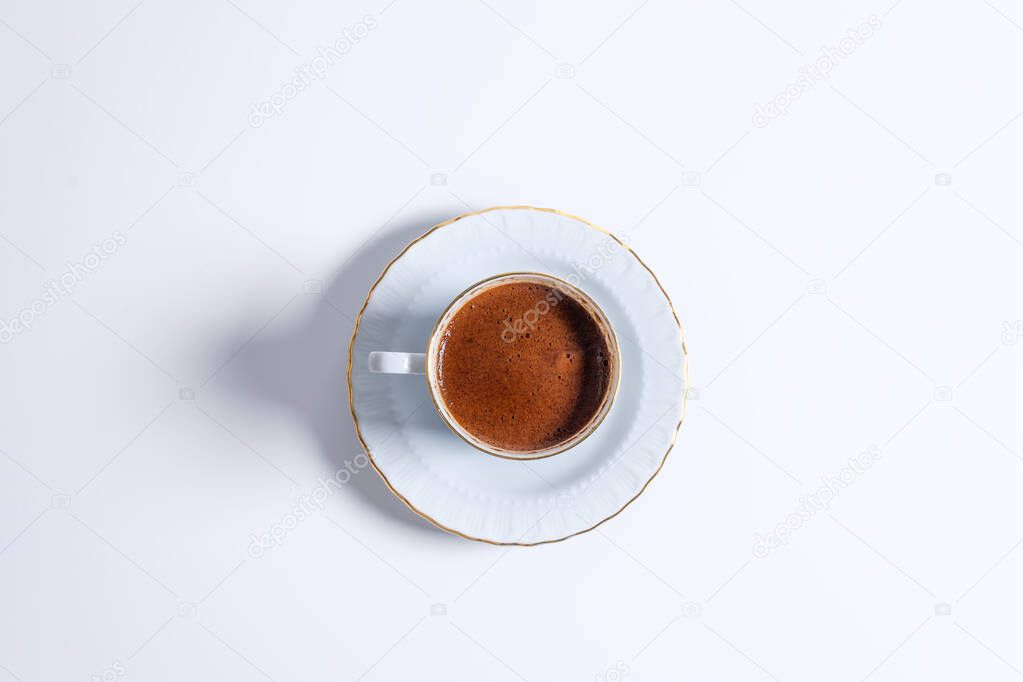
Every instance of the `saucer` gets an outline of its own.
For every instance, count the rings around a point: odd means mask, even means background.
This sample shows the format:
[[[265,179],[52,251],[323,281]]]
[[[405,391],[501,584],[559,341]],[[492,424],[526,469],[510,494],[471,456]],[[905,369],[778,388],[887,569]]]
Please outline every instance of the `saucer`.
[[[679,321],[671,301],[651,270],[617,236],[580,218],[552,209],[513,205],[464,214],[435,226],[409,244],[385,269],[370,290],[355,323],[348,356],[348,400],[358,436],[375,469],[389,487],[410,509],[440,528],[466,538],[500,545],[532,545],[554,542],[591,530],[620,512],[644,491],[663,465],[683,423],[687,382],[687,355]],[[574,448],[544,460],[514,461],[482,453],[451,432],[436,413],[424,377],[370,373],[367,360],[371,351],[423,352],[435,323],[451,301],[469,286],[494,274],[535,270],[572,282],[595,300],[610,321],[619,340],[622,368],[617,398],[601,426]]]

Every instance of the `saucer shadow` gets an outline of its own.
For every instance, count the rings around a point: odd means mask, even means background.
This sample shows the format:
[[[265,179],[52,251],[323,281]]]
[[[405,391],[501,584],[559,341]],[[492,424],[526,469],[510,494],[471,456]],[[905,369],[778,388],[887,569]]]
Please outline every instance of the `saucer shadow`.
[[[281,332],[263,330],[232,363],[229,379],[232,388],[251,400],[268,403],[288,410],[310,430],[331,472],[338,471],[363,451],[349,411],[346,378],[348,345],[355,318],[369,289],[386,266],[408,243],[445,218],[417,212],[395,227],[373,236],[344,262],[320,294],[312,314]],[[368,466],[352,476],[344,488],[378,513],[406,529],[436,538],[455,538],[414,513],[392,493],[377,472]]]

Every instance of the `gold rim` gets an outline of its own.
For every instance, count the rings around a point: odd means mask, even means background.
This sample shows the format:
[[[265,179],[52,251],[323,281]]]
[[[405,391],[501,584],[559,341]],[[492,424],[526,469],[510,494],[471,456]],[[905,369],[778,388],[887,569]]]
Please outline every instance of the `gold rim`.
[[[397,497],[413,512],[440,529],[466,539],[499,546],[535,546],[563,541],[594,529],[621,513],[643,493],[660,472],[676,442],[685,417],[687,407],[688,371],[689,361],[682,326],[675,308],[667,292],[655,274],[631,248],[610,231],[578,216],[555,209],[520,205],[490,207],[486,209],[464,213],[433,226],[421,235],[410,242],[390,261],[372,285],[356,317],[348,349],[347,384],[349,407],[359,441],[375,471],[379,474],[390,491]],[[498,210],[528,210],[558,215],[577,221],[608,236],[630,253],[651,276],[667,301],[678,328],[683,358],[683,390],[682,411],[669,444],[657,468],[637,493],[616,511],[587,528],[559,538],[530,543],[502,542],[471,536],[444,525],[418,509],[394,487],[383,471],[379,468],[362,434],[358,418],[355,412],[351,379],[354,345],[362,318],[375,290],[392,266],[416,244],[438,230],[467,217],[479,215]]]
[[[575,286],[560,278],[545,273],[525,271],[517,271],[503,273],[485,278],[463,290],[447,305],[438,318],[427,340],[426,357],[427,368],[425,376],[427,383],[427,389],[436,411],[449,430],[470,446],[488,455],[512,461],[535,461],[561,454],[579,445],[592,435],[607,417],[618,393],[621,371],[621,355],[617,337],[612,326],[603,311],[590,296]],[[465,298],[467,294],[491,282],[511,276],[527,276],[552,280],[566,290],[566,294],[579,299],[588,306],[594,308],[599,315],[601,324],[606,330],[615,358],[615,364],[611,389],[604,397],[596,414],[596,419],[581,429],[570,439],[552,451],[537,455],[524,454],[520,455],[501,454],[474,442],[458,431],[453,423],[455,419],[449,415],[434,392],[429,373],[435,364],[432,348],[433,342],[443,320],[456,304],[469,302]],[[574,437],[585,431],[585,436],[573,442]]]

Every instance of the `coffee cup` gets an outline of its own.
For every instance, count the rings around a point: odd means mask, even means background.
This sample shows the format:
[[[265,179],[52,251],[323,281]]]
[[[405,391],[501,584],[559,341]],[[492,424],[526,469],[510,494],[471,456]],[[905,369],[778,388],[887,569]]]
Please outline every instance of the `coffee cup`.
[[[491,455],[516,460],[539,459],[562,453],[578,445],[596,430],[611,409],[618,387],[621,370],[621,356],[616,336],[606,315],[587,293],[559,278],[543,273],[515,272],[486,278],[463,291],[443,310],[426,342],[426,353],[383,351],[370,352],[368,360],[371,373],[425,375],[428,391],[438,414],[447,427],[468,444]]]

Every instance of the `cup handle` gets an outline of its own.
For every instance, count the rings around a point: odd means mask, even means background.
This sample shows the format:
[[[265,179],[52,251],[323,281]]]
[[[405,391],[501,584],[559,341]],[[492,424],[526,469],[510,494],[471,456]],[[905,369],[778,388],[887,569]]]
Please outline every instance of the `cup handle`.
[[[382,351],[370,352],[368,363],[370,372],[375,373],[402,374],[426,374],[426,355],[422,353],[410,353]]]

